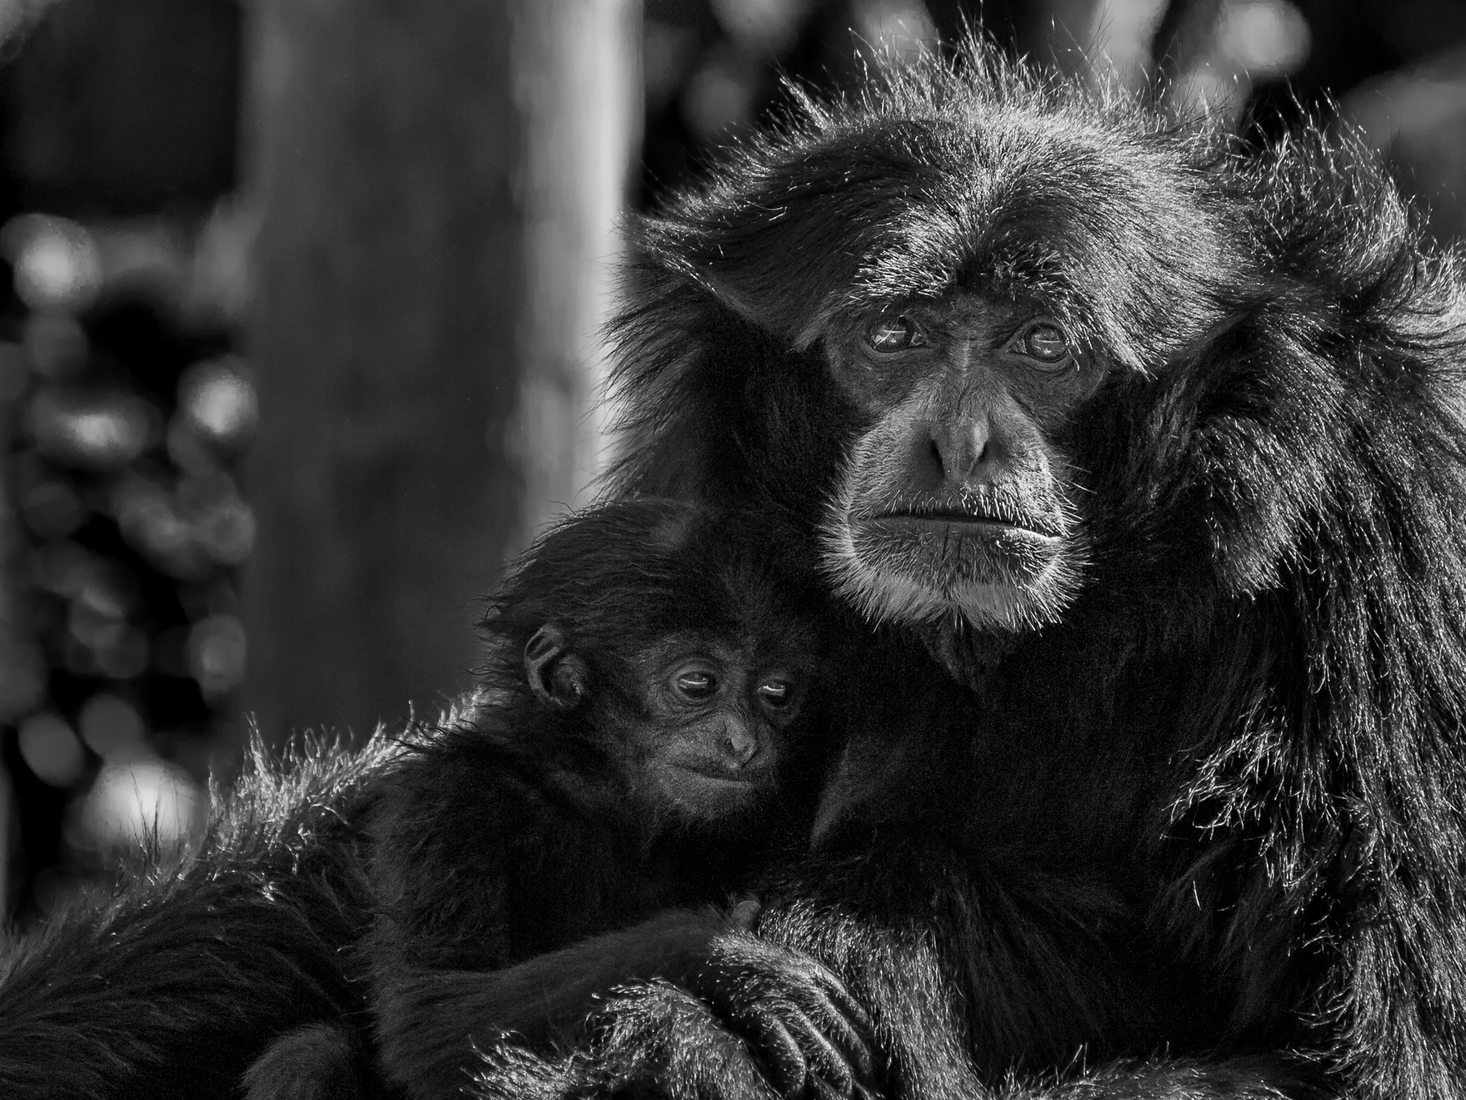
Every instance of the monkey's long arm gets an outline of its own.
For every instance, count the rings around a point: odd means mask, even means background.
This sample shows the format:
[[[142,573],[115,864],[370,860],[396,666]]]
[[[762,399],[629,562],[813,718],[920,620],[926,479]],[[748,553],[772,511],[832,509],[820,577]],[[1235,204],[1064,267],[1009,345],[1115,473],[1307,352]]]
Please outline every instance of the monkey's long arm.
[[[801,974],[832,972],[870,1013],[862,1023],[878,1051],[878,1065],[852,1058],[842,1042],[839,1017],[813,1015],[831,1041],[828,1059],[812,1061],[811,1072],[841,1095],[990,1100],[1280,1100],[1324,1095],[1306,1065],[1283,1054],[1104,1061],[1079,1070],[1089,1051],[1080,1035],[1090,1026],[1100,1035],[1123,969],[1104,962],[1104,947],[1063,899],[1003,898],[1001,887],[983,892],[988,905],[969,906],[974,884],[933,845],[906,847],[884,863],[909,870],[910,876],[870,874],[871,863],[804,867],[787,903],[773,901],[761,916],[757,936],[734,930],[716,937],[706,962],[682,978],[620,988],[597,1013],[594,1043],[568,1058],[546,1059],[509,1043],[488,1049],[470,1094],[482,1100],[658,1093],[672,1083],[717,1100],[764,1100],[805,1095],[805,1076],[781,1073],[759,1028],[761,1012],[776,1015],[779,1001],[806,986]],[[1057,1049],[1064,1042],[1074,1069],[1061,1080],[1051,1072],[999,1074],[982,1074],[977,1059],[1029,1041]],[[974,982],[993,996],[979,1005],[954,994],[954,988]],[[954,960],[939,946],[961,939],[967,956]],[[1093,942],[1078,962],[1068,952],[1075,937]],[[906,900],[882,909],[878,903],[888,890]],[[909,891],[909,879],[921,879],[925,889]],[[959,982],[953,967],[968,968]]]
[[[662,977],[680,978],[706,956],[711,943],[734,927],[737,919],[724,912],[708,908],[666,911],[630,928],[607,933],[500,970],[438,969],[407,965],[383,967],[378,974],[376,1015],[381,1057],[389,1078],[415,1095],[447,1095],[465,1083],[467,1074],[477,1061],[473,1052],[511,1032],[533,1044],[573,1034],[595,1007],[597,997],[627,983]]]
[[[1109,899],[1085,895],[1068,884],[1001,867],[992,876],[927,838],[882,853],[877,874],[864,859],[815,867],[786,903],[772,901],[760,920],[760,937],[810,955],[837,974],[869,1012],[883,1064],[876,1084],[881,1095],[914,1099],[945,1096],[995,1100],[1262,1100],[1321,1095],[1307,1065],[1282,1054],[1203,1058],[1113,1059],[1121,1053],[1107,1037],[1126,1033],[1150,1008],[1145,987],[1112,950],[1104,927],[1124,918]],[[1007,1074],[993,1066],[1006,1063],[1005,1051],[1039,1051],[1031,1060],[1014,1059]],[[1067,1063],[1071,1073],[1026,1072],[1028,1066]]]

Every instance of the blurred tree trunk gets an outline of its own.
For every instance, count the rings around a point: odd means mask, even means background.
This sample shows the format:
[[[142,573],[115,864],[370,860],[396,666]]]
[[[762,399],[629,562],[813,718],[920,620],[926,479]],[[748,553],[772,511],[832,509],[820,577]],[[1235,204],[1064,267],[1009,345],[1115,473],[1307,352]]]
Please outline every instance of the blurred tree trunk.
[[[597,342],[637,109],[636,0],[457,0],[426,5],[377,0],[259,0],[253,6],[244,171],[261,216],[249,351],[258,372],[262,420],[248,484],[260,521],[246,595],[250,671],[245,702],[271,741],[304,726],[349,725],[359,734],[378,720],[431,712],[470,681],[482,597],[549,508],[582,502],[599,460],[599,433],[590,409],[598,379]]]

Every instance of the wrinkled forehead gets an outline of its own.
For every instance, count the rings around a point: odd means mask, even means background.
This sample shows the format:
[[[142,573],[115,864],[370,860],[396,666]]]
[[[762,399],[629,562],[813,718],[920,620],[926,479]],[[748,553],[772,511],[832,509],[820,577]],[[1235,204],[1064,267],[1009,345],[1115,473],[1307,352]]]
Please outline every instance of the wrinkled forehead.
[[[996,297],[979,287],[951,290],[936,298],[914,298],[888,304],[882,314],[888,320],[899,315],[916,321],[929,331],[956,334],[967,334],[1006,329],[1033,315],[1035,307],[1043,305],[1023,295],[1012,298]],[[860,330],[866,329],[871,314],[860,314],[855,319],[861,321]]]
[[[955,284],[966,271],[978,271],[1008,257],[1025,260],[1034,251],[1047,260],[1079,238],[1105,233],[1107,224],[1130,209],[1142,184],[1134,164],[1080,130],[1056,126],[1055,120],[1036,117],[1027,124],[1010,119],[1001,131],[945,122],[883,119],[870,123],[859,134],[843,134],[785,170],[806,175],[807,183],[791,186],[787,198],[824,204],[831,213],[826,228],[858,266],[851,288],[854,294],[883,294],[896,287],[906,294],[937,294]]]
[[[803,348],[859,317],[911,300],[942,299],[962,290],[1000,300],[1029,301],[1119,359],[1139,364],[1152,352],[1145,337],[1163,327],[1168,312],[1184,318],[1205,312],[1195,298],[1208,270],[1219,270],[1223,243],[1195,192],[1207,186],[1204,174],[1182,163],[1173,145],[1096,128],[1065,116],[995,111],[945,119],[876,118],[764,164],[701,255],[714,284],[753,318],[784,331]]]

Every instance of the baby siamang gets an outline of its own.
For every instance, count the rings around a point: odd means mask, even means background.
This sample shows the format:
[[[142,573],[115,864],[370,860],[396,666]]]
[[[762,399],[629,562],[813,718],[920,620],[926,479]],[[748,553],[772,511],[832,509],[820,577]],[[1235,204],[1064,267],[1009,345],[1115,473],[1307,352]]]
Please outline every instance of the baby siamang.
[[[751,904],[728,905],[782,846],[804,847],[828,739],[817,692],[827,628],[825,597],[782,540],[745,516],[667,502],[618,503],[566,521],[538,542],[500,594],[486,623],[489,661],[480,692],[454,720],[394,739],[379,734],[360,756],[258,776],[229,804],[197,861],[146,869],[101,906],[86,904],[11,952],[0,994],[0,1088],[17,1095],[166,1096],[225,1094],[241,1074],[250,1098],[374,1096],[373,1050],[386,1082],[412,1096],[454,1095],[475,1052],[505,1032],[541,1047],[572,1038],[598,993],[635,978],[677,980],[708,969],[707,944],[748,921]],[[807,966],[785,1012],[759,1014],[766,1071],[822,1072],[848,1088],[846,1063],[862,1064],[861,1014],[822,967]]]
[[[565,523],[540,540],[496,602],[488,622],[492,653],[483,698],[465,723],[428,732],[380,777],[369,819],[376,927],[363,946],[383,1076],[409,1096],[455,1095],[479,1047],[505,1032],[539,1043],[574,1034],[599,993],[634,978],[677,977],[703,965],[709,941],[738,922],[710,904],[725,902],[785,844],[802,845],[813,809],[823,736],[811,695],[821,668],[823,618],[818,584],[789,567],[778,538],[748,540],[749,520],[656,501],[614,505]],[[251,1097],[326,1095],[359,1061],[348,1029],[311,1026],[284,1036],[247,1075]],[[827,1027],[845,1019],[834,982],[802,1004]],[[764,1022],[784,1030],[767,1038],[770,1053],[796,1041],[789,1029],[814,1032],[805,1010]]]
[[[873,1083],[892,1097],[1184,1098],[1346,1096],[1367,1100],[1445,1100],[1466,1095],[1466,387],[1466,285],[1459,257],[1424,244],[1387,173],[1350,137],[1313,130],[1257,150],[1116,96],[1048,78],[970,43],[957,59],[892,60],[850,98],[822,101],[801,92],[787,121],[732,151],[707,181],[643,224],[619,336],[618,397],[626,404],[618,490],[744,504],[804,519],[804,558],[821,563],[836,594],[891,636],[887,654],[848,678],[880,721],[860,721],[829,790],[820,851],[767,889],[756,935],[730,933],[715,950],[731,971],[756,942],[804,952],[832,968],[871,1013],[884,1060]],[[723,1097],[767,1096],[769,1088],[729,1068],[738,1050],[711,994],[696,982],[635,988],[606,1004],[574,1089]],[[485,1061],[485,1094],[534,1090],[539,1067],[505,1049]],[[950,676],[973,702],[937,722],[910,722]]]

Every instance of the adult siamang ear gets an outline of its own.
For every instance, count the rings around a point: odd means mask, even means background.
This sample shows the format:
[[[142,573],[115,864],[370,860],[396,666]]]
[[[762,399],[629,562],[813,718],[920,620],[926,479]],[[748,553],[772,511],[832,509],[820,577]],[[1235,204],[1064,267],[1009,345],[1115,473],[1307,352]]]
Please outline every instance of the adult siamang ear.
[[[569,651],[563,633],[555,624],[550,623],[537,630],[527,643],[524,650],[525,669],[529,685],[537,700],[556,709],[569,710],[580,704],[588,696],[588,669],[584,661]]]

